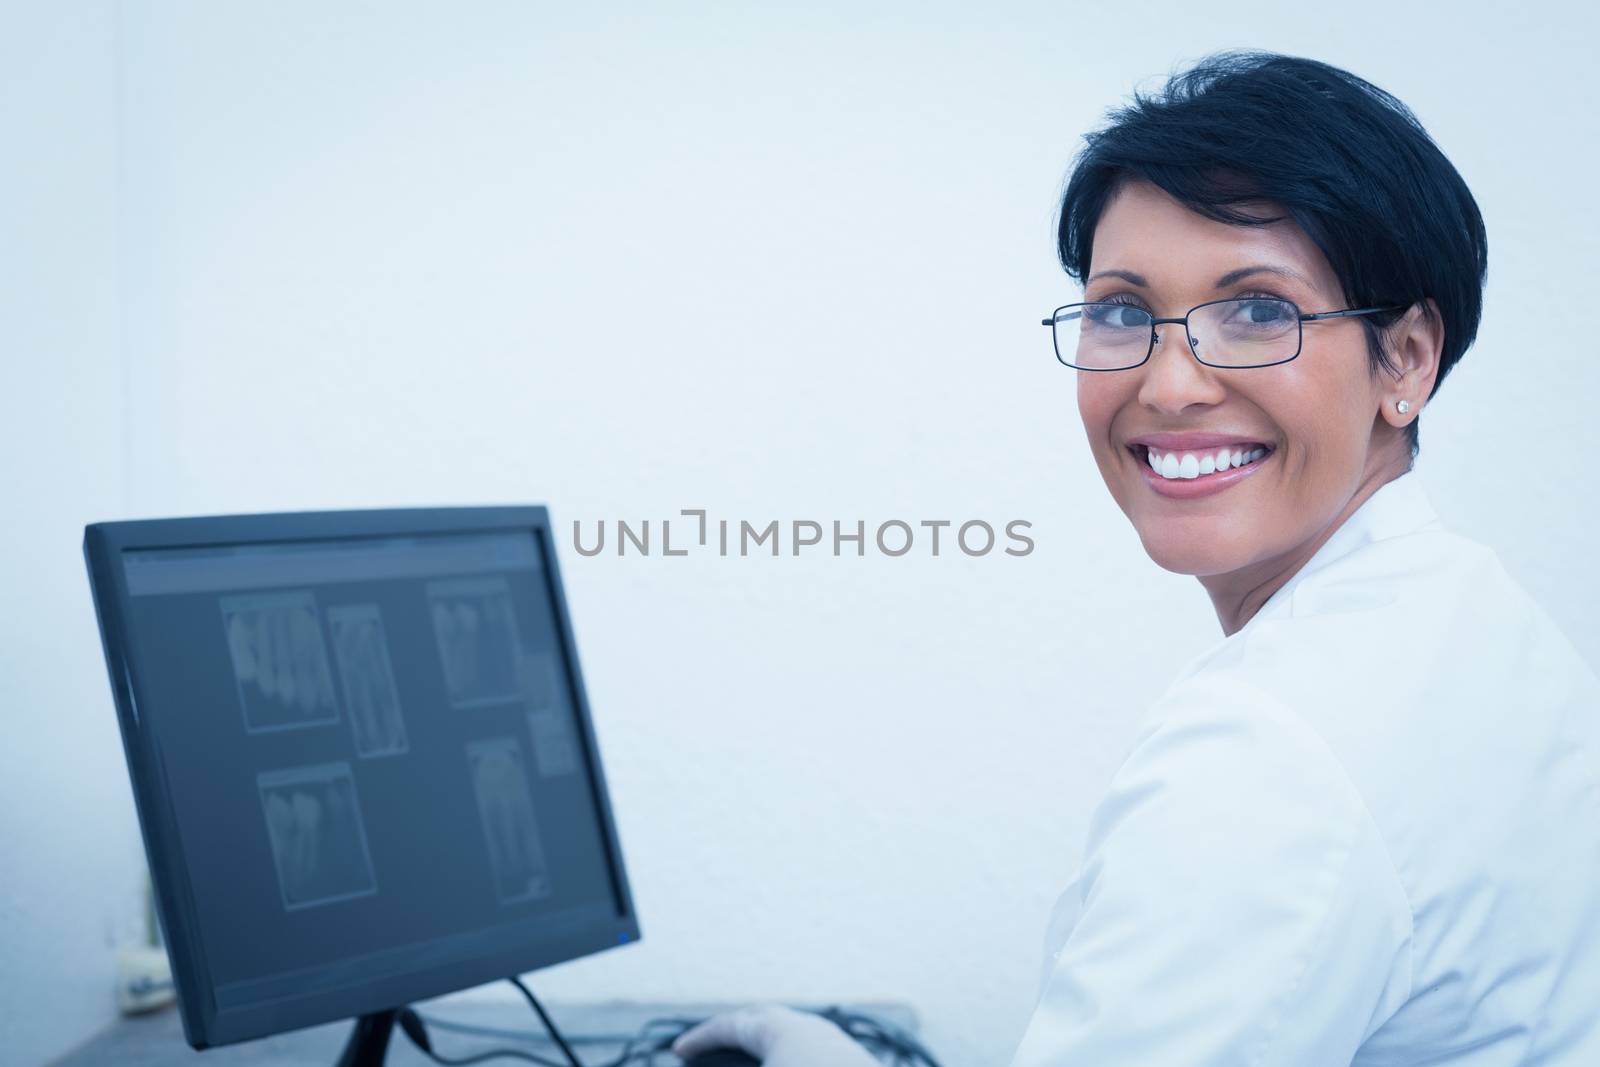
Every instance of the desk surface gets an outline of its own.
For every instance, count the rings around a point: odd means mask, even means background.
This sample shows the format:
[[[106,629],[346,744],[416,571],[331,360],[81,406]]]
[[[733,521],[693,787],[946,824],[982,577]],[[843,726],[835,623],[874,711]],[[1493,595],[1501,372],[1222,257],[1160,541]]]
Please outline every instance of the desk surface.
[[[177,1009],[170,1008],[148,1015],[119,1020],[79,1048],[53,1063],[53,1067],[154,1067],[190,1063],[200,1067],[333,1067],[352,1028],[349,1022],[333,1023],[197,1053],[185,1043]],[[514,1047],[543,1056],[560,1057],[531,1008],[523,1001],[447,999],[415,1006],[426,1021],[435,1050],[453,1058],[499,1047]],[[699,1019],[749,1003],[615,1001],[602,1003],[545,1003],[548,1012],[582,1061],[599,1065],[615,1057],[626,1041],[653,1019],[674,1018]],[[904,1004],[892,1002],[840,1002],[841,1009],[869,1015],[914,1034],[918,1023],[914,1011]],[[386,1063],[394,1067],[434,1067],[396,1028]],[[447,1022],[499,1031],[497,1035],[470,1034],[447,1028]],[[655,1058],[655,1067],[678,1067],[678,1059],[666,1051]],[[659,1033],[673,1032],[663,1025]],[[517,1063],[509,1059],[489,1062]]]

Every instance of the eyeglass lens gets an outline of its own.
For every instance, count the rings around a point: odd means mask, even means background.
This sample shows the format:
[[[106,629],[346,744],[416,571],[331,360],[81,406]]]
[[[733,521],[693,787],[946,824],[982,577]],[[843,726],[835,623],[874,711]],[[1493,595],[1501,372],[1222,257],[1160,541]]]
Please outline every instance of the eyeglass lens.
[[[1273,364],[1294,358],[1300,346],[1299,310],[1290,302],[1267,298],[1243,298],[1201,305],[1189,314],[1186,344],[1193,340],[1193,350],[1202,362],[1216,366],[1243,367]],[[1069,305],[1056,311],[1052,324],[1057,355],[1064,364],[1082,369],[1106,370],[1127,368],[1143,363],[1152,345],[1153,317],[1150,312],[1130,304],[1101,302]],[[1173,324],[1167,328],[1177,330],[1181,324]]]

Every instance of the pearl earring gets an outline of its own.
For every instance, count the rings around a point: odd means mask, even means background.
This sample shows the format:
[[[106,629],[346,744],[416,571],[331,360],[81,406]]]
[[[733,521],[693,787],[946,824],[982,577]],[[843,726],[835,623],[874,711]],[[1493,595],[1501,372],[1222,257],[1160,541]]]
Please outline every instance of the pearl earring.
[[[1409,405],[1407,401],[1403,399],[1397,402],[1396,406],[1399,413],[1403,414],[1407,412],[1409,408]]]

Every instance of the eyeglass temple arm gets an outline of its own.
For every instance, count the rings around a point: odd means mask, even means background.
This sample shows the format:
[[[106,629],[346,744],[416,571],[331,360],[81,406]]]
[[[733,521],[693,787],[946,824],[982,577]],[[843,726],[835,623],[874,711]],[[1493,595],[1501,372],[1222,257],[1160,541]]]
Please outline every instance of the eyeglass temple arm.
[[[1403,310],[1400,306],[1378,307],[1352,309],[1300,315],[1301,321],[1311,321],[1342,317],[1351,317],[1360,316],[1383,312]]]

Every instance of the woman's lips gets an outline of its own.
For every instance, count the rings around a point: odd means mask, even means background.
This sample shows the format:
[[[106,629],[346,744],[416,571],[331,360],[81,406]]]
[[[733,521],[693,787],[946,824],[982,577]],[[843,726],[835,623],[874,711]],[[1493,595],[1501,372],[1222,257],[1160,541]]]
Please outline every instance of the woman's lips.
[[[1272,461],[1276,455],[1276,449],[1271,450],[1258,460],[1219,473],[1203,474],[1191,479],[1168,479],[1157,473],[1151,468],[1143,450],[1133,447],[1130,451],[1141,471],[1144,479],[1153,491],[1165,497],[1184,500],[1210,495],[1224,490],[1246,479],[1264,465]]]

